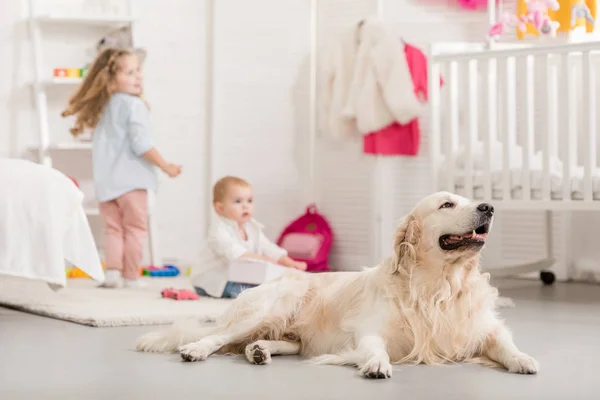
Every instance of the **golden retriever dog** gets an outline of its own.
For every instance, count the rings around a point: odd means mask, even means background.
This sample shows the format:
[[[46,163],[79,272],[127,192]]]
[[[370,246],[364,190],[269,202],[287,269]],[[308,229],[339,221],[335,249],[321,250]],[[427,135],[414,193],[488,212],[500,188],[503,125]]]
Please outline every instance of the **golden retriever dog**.
[[[536,360],[519,350],[514,343],[511,334],[496,312],[497,290],[489,284],[489,274],[479,272],[479,257],[493,222],[494,208],[490,204],[474,202],[446,191],[424,197],[396,229],[392,256],[377,266],[358,272],[338,272],[311,274],[294,271],[275,280],[245,291],[234,301],[215,326],[203,327],[174,326],[164,332],[149,333],[137,340],[137,351],[158,352],[179,352],[183,361],[201,361],[213,354],[244,354],[250,363],[261,365],[270,363],[273,355],[300,355],[312,358],[316,364],[355,365],[364,377],[379,379],[391,378],[392,364],[413,363],[436,364],[462,362],[473,362],[503,367],[512,373],[535,374],[539,368]]]

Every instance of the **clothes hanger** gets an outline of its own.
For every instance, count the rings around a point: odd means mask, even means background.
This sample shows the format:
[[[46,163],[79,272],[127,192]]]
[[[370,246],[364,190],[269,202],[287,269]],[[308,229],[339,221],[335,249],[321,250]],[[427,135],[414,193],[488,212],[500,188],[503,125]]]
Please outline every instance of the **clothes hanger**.
[[[357,24],[356,29],[356,44],[359,45],[360,45],[360,33],[361,29],[365,22],[365,19],[361,19]]]

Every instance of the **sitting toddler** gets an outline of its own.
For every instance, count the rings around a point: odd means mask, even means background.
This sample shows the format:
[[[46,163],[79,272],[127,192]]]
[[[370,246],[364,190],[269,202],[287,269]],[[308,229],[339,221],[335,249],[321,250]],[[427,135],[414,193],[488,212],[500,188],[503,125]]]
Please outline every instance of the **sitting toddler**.
[[[243,290],[257,285],[246,284],[228,281],[228,264],[237,259],[250,259],[261,260],[304,271],[307,267],[306,263],[295,261],[287,256],[287,251],[281,248],[266,238],[262,231],[262,226],[253,219],[253,193],[252,188],[244,179],[228,176],[219,180],[213,187],[213,205],[218,216],[215,222],[210,227],[203,261],[205,270],[191,279],[198,295],[222,298],[236,298]]]

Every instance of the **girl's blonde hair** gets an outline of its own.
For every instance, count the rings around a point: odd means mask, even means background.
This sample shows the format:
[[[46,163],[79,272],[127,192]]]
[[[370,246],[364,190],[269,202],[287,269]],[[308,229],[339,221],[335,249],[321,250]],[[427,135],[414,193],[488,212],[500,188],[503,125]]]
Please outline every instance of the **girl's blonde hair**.
[[[87,128],[91,129],[95,128],[102,114],[104,108],[112,94],[109,84],[115,77],[119,69],[118,61],[124,56],[135,55],[131,50],[112,48],[107,48],[99,54],[93,63],[82,83],[75,94],[70,98],[68,106],[61,114],[64,117],[76,115],[76,120],[73,127],[70,131],[73,136],[78,136]]]

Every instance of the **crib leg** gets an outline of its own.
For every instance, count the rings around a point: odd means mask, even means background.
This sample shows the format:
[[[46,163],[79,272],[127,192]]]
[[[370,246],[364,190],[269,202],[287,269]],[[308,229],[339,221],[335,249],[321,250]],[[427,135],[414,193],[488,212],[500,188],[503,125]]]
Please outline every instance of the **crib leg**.
[[[547,257],[550,261],[550,259],[554,259],[553,248],[553,215],[552,211],[548,210],[545,212],[546,220],[546,241]],[[540,273],[540,278],[542,282],[546,285],[552,285],[555,281],[556,278],[554,272],[547,270],[541,270]]]

